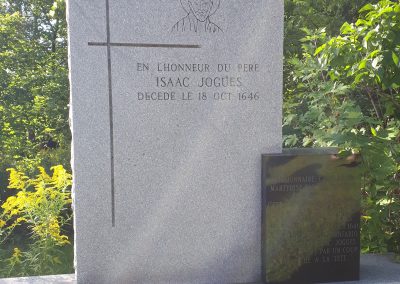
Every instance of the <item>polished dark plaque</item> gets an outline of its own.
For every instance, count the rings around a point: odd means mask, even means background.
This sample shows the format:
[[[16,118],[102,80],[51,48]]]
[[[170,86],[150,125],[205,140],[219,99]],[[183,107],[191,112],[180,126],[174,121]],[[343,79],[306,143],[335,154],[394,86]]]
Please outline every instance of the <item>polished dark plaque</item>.
[[[360,158],[356,155],[351,155],[344,157],[337,155],[334,149],[324,150],[294,150],[274,155],[263,155],[262,160],[262,223],[263,241],[262,248],[264,280],[268,283],[314,283],[358,280],[360,263],[360,190],[361,186],[360,169]]]

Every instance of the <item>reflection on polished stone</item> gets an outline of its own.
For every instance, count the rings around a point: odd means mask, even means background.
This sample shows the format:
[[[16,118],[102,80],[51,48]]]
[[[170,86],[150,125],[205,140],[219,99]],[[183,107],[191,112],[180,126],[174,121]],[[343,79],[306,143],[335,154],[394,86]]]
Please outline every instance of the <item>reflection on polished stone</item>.
[[[263,267],[264,279],[269,283],[308,283],[359,280],[360,243],[360,226],[359,222],[361,178],[360,173],[360,157],[353,155],[342,157],[335,155],[330,148],[326,153],[319,151],[315,154],[298,152],[263,156]]]

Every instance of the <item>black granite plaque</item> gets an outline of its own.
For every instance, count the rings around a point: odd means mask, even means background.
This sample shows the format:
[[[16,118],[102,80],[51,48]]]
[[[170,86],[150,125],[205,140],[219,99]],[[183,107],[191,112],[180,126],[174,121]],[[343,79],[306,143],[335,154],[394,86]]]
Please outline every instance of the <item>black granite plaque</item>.
[[[262,222],[263,242],[262,247],[264,280],[268,283],[314,283],[359,280],[360,254],[360,190],[361,186],[360,167],[360,158],[356,155],[341,157],[332,149],[312,151],[308,150],[297,150],[274,155],[263,155],[262,160],[262,207],[263,215]]]

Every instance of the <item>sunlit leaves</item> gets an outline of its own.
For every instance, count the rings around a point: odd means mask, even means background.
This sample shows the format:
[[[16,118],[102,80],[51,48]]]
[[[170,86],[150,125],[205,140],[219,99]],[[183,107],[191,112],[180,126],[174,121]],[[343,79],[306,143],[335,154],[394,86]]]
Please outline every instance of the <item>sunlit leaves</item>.
[[[305,28],[307,35],[302,41],[302,55],[287,61],[291,70],[289,74],[284,107],[285,113],[284,128],[286,146],[320,147],[337,146],[343,151],[361,152],[364,162],[365,176],[363,192],[363,212],[364,216],[362,240],[364,252],[382,252],[390,250],[400,253],[400,88],[400,7],[400,3],[392,1],[381,1],[377,4],[371,3],[361,9],[361,16],[354,24],[346,22],[341,27],[341,34],[337,36],[330,36],[318,29],[314,31]]]
[[[47,166],[58,163],[64,163],[69,160],[69,146],[70,135],[68,125],[68,111],[67,106],[69,98],[66,35],[65,4],[63,0],[19,0],[13,1],[1,0],[0,11],[0,105],[1,112],[0,119],[0,171],[4,171],[6,167],[17,167],[27,169],[33,172],[40,163]],[[48,17],[49,11],[55,11],[53,18]],[[64,158],[50,161],[58,155]],[[63,154],[52,154],[58,152]]]

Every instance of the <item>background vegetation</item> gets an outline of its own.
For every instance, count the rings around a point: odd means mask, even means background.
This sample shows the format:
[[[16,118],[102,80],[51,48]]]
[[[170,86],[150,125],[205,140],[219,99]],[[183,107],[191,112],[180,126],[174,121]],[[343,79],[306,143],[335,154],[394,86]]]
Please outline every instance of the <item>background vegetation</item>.
[[[68,125],[68,104],[69,98],[67,52],[67,38],[64,0],[0,0],[0,277],[73,272],[72,231],[70,200],[70,162],[70,133]],[[54,165],[51,177],[47,174]]]
[[[400,65],[400,2],[382,1],[376,3],[368,3],[361,9],[357,20],[352,23],[344,22],[336,35],[324,28],[315,29],[303,28],[304,36],[300,41],[301,45],[292,50],[287,50],[286,59],[284,119],[285,146],[314,147],[337,146],[344,152],[360,153],[363,157],[364,173],[362,231],[362,252],[400,252]]]
[[[400,5],[398,1],[349,0],[285,0],[285,35],[284,142],[286,147],[312,147],[337,146],[344,152],[361,153],[364,161],[362,248],[364,252],[400,252],[400,69]],[[69,100],[65,8],[65,0],[0,0],[0,268],[0,276],[72,272],[70,204],[70,135],[68,123],[68,104]],[[38,204],[29,203],[34,198]]]

